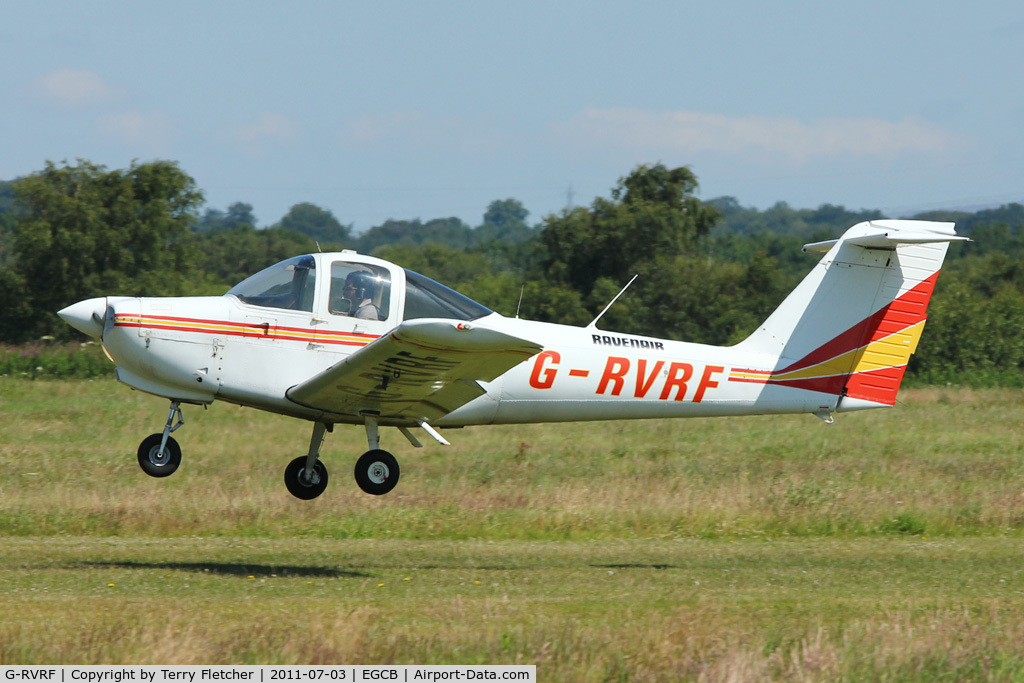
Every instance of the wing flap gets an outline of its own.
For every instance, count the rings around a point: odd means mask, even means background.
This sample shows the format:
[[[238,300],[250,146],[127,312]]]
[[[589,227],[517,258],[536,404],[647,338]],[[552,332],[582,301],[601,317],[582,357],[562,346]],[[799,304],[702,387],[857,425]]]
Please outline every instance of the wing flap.
[[[438,419],[483,394],[485,390],[478,382],[489,382],[542,349],[538,344],[487,328],[451,320],[414,320],[403,324],[319,374],[289,389],[285,396],[298,404],[331,413],[354,416],[367,412],[378,414],[384,420],[413,423]]]

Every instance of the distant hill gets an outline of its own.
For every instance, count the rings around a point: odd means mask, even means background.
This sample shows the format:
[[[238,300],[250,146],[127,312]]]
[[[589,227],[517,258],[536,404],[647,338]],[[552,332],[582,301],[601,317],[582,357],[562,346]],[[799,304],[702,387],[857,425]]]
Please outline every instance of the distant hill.
[[[722,218],[715,229],[717,234],[753,235],[760,233],[770,233],[794,236],[808,239],[820,236],[835,236],[854,224],[864,221],[890,217],[877,210],[849,210],[840,205],[824,204],[815,209],[794,209],[784,202],[779,202],[764,211],[751,207],[742,207],[734,197],[720,197],[707,201],[722,213]],[[969,236],[978,225],[1006,225],[1014,232],[1024,227],[1024,204],[1011,203],[995,207],[989,207],[973,212],[960,209],[950,209],[921,212],[904,217],[922,220],[956,222],[958,234]]]
[[[840,205],[824,204],[815,209],[794,209],[785,202],[778,202],[764,212],[752,207],[742,207],[735,197],[724,196],[706,202],[719,210],[723,216],[714,229],[717,234],[751,235],[765,232],[799,237],[808,239],[836,234],[857,223],[885,217],[879,210],[849,210]]]
[[[918,214],[912,217],[922,220],[947,221],[956,222],[958,234],[969,236],[977,226],[986,225],[1005,225],[1015,231],[1024,227],[1024,205],[1017,203],[1012,203],[993,208],[989,208],[972,213],[965,211],[931,211]]]

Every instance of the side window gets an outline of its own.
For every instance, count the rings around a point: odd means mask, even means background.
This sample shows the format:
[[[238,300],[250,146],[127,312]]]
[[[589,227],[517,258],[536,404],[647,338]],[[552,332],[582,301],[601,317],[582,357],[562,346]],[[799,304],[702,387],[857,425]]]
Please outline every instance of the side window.
[[[373,265],[342,262],[334,262],[331,267],[331,281],[328,308],[331,314],[371,320],[387,320],[390,308],[390,278],[387,270]]]
[[[416,272],[406,270],[406,291],[404,320],[423,318],[446,318],[464,320],[473,320],[491,314],[491,310],[461,294]]]

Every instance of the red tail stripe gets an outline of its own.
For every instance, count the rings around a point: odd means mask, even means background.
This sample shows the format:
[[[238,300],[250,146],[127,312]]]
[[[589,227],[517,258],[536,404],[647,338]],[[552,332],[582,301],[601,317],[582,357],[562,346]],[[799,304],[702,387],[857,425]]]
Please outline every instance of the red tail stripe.
[[[846,382],[847,375],[831,375],[833,376],[787,380],[779,380],[771,379],[766,382],[768,384],[802,389],[830,394],[840,394]]]
[[[821,363],[866,345],[871,342],[907,328],[924,320],[927,306],[932,294],[938,275],[937,271],[928,278],[922,281],[906,293],[864,320],[838,335],[790,366],[774,371],[776,375],[795,371]]]
[[[868,372],[861,372],[855,373],[849,377],[846,383],[847,395],[852,398],[867,400],[894,406],[898,390],[906,370],[906,365],[896,367],[884,368]]]

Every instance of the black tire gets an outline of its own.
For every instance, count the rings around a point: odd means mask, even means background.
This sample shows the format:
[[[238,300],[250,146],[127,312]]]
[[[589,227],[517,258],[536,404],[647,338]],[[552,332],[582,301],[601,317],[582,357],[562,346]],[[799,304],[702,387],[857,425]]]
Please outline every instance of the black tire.
[[[376,449],[364,453],[358,460],[355,467],[355,479],[361,490],[372,495],[382,495],[388,493],[397,485],[400,475],[400,469],[397,461],[393,455],[384,450]]]
[[[156,433],[149,436],[141,442],[138,451],[138,462],[143,471],[150,476],[159,478],[166,477],[174,473],[180,465],[181,459],[181,449],[173,437],[168,437],[165,450],[162,456],[158,454],[162,438],[162,433]]]
[[[328,485],[328,472],[322,461],[317,460],[314,466],[313,476],[311,480],[303,478],[301,475],[306,465],[307,456],[301,456],[291,461],[285,470],[284,479],[288,491],[294,496],[303,500],[311,500],[322,494]]]

